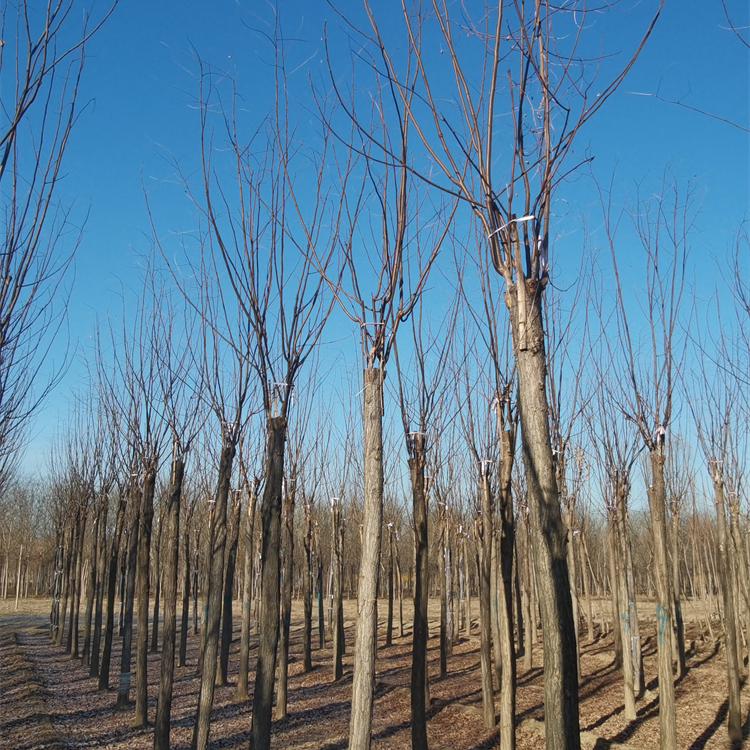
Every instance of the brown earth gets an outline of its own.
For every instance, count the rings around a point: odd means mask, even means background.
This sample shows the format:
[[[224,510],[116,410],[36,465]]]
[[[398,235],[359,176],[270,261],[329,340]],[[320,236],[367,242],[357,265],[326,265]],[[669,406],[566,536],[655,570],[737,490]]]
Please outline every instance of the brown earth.
[[[87,677],[88,671],[48,640],[48,602],[21,602],[18,614],[10,601],[0,603],[0,748],[10,750],[93,748],[128,750],[153,747],[152,730],[131,728],[132,709],[116,711],[114,692],[96,692],[96,680]],[[331,648],[313,651],[313,672],[302,674],[301,643],[301,602],[294,602],[289,687],[289,717],[274,723],[272,748],[298,748],[308,750],[345,750],[347,743],[355,610],[354,602],[345,602],[347,645],[344,678],[338,683],[331,682]],[[600,638],[593,645],[582,644],[582,674],[580,720],[583,747],[658,750],[658,688],[655,683],[656,655],[652,627],[643,621],[645,669],[648,692],[638,703],[638,719],[628,723],[623,716],[621,675],[612,668],[613,648],[611,635]],[[478,750],[497,746],[497,733],[482,728],[478,627],[456,647],[448,665],[449,676],[439,679],[437,626],[438,602],[431,601],[429,744],[432,750]],[[676,684],[678,746],[687,750],[727,748],[726,732],[727,688],[723,646],[706,637],[693,622],[688,627],[688,642],[694,642],[688,660],[688,674]],[[405,607],[405,636],[386,648],[384,618],[378,656],[372,750],[398,750],[410,748],[409,705],[411,608]],[[517,749],[530,750],[543,747],[541,641],[534,652],[534,669],[524,674],[519,662],[517,709]],[[210,741],[211,748],[247,748],[249,740],[250,703],[234,699],[234,684],[216,689]],[[189,748],[199,686],[195,673],[198,637],[189,635],[188,667],[176,669],[171,740],[174,749]],[[149,656],[149,682],[153,687],[158,679],[159,655]],[[239,638],[232,645],[229,679],[236,679]],[[116,638],[111,683],[116,684],[119,642]],[[750,689],[746,682],[741,693],[745,711],[750,703]],[[155,690],[152,686],[149,717],[153,721],[155,709]],[[744,736],[750,735],[750,716],[745,715]],[[235,637],[239,630],[239,619],[235,621]]]

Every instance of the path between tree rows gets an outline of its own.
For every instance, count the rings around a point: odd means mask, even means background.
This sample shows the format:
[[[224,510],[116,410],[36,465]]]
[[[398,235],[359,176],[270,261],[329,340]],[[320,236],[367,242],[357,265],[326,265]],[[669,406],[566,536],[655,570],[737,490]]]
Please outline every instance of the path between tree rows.
[[[151,729],[131,729],[132,710],[115,711],[115,693],[99,693],[87,670],[48,640],[48,621],[41,601],[20,614],[11,613],[9,601],[0,609],[0,750],[67,750],[75,748],[149,749],[154,745]],[[331,683],[330,648],[314,651],[314,671],[303,675],[300,643],[301,606],[294,602],[288,719],[274,723],[272,747],[306,750],[345,750],[347,745],[354,618],[353,602],[345,602],[347,645],[344,680],[337,684]],[[582,747],[592,749],[658,750],[658,690],[655,684],[656,654],[653,638],[646,638],[644,649],[646,678],[651,692],[638,703],[638,719],[630,724],[623,717],[621,675],[612,668],[613,647],[610,635],[583,649],[581,699]],[[497,746],[497,733],[482,729],[478,631],[455,647],[447,678],[438,679],[437,603],[431,601],[431,637],[429,643],[431,688],[428,734],[431,750],[487,750]],[[723,646],[696,638],[697,632],[689,631],[696,644],[688,659],[688,675],[676,685],[678,746],[687,750],[725,750],[727,695]],[[410,627],[405,627],[405,638],[394,637],[393,645],[386,648],[381,630],[373,727],[373,750],[405,750],[411,746],[409,725]],[[525,674],[518,665],[517,750],[542,748],[542,684],[540,643],[531,673]],[[211,727],[211,748],[247,748],[249,740],[250,704],[234,699],[234,684],[217,688]],[[189,749],[198,689],[195,673],[197,637],[190,635],[187,667],[176,669],[171,740],[174,750]],[[742,692],[746,739],[750,733],[750,686],[746,682]],[[149,681],[152,697],[159,670],[159,655],[149,655]],[[236,679],[239,618],[236,619],[229,680]],[[119,651],[113,651],[113,686],[119,671]],[[148,717],[153,721],[156,701],[151,697]]]

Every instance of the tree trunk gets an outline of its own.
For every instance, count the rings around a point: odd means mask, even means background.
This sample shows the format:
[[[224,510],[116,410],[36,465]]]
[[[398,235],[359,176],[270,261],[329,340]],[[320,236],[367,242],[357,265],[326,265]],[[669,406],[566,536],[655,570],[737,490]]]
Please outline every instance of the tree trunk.
[[[676,750],[676,725],[673,676],[672,667],[672,594],[667,553],[665,510],[666,498],[664,478],[664,456],[662,447],[650,451],[650,458],[652,473],[652,484],[648,491],[654,551],[654,576],[656,585],[657,601],[656,611],[657,631],[659,699],[660,733],[660,750]]]
[[[137,576],[138,614],[136,632],[136,699],[134,723],[135,728],[148,726],[148,656],[149,634],[148,625],[150,582],[150,554],[156,478],[156,459],[147,464],[145,472],[140,527],[138,538],[137,561]]]
[[[245,549],[243,590],[242,618],[239,663],[239,670],[237,684],[236,697],[241,700],[248,700],[249,643],[250,637],[253,561],[254,551],[253,547],[256,497],[255,485],[248,484],[246,488],[247,492],[247,515],[245,525],[244,541]]]
[[[60,523],[57,528],[54,561],[54,574],[52,592],[52,603],[50,617],[50,637],[53,643],[57,642],[57,636],[60,626],[60,599],[62,588],[63,568],[64,558],[63,553],[64,529]]]
[[[342,537],[342,527],[340,498],[332,498],[332,526],[331,530],[332,548],[331,572],[332,584],[332,605],[331,620],[333,655],[333,678],[335,682],[343,677],[343,634],[342,630],[343,622],[342,610],[343,604],[342,597],[343,551],[341,547]]]
[[[392,524],[388,523],[388,560],[387,589],[388,603],[387,608],[386,631],[386,646],[392,646],[393,630],[394,576],[393,553],[393,537]]]
[[[213,517],[209,536],[207,569],[209,573],[207,580],[206,613],[202,637],[203,649],[203,658],[198,703],[191,746],[192,750],[206,750],[210,728],[210,714],[213,703],[218,656],[224,574],[224,561],[227,532],[227,508],[233,462],[236,448],[236,442],[233,434],[223,433],[217,486],[213,504]]]
[[[275,716],[277,720],[287,717],[289,640],[290,631],[293,579],[294,537],[293,531],[295,500],[295,492],[294,479],[286,486],[286,492],[283,498],[281,540],[281,608],[279,658],[279,675],[277,685],[277,695]]]
[[[542,621],[544,656],[544,708],[546,747],[550,750],[579,750],[580,742],[575,633],[567,567],[566,534],[561,514],[549,430],[549,412],[546,390],[546,363],[542,322],[542,282],[526,281],[522,274],[518,284],[507,284],[506,301],[509,307],[518,381],[518,403],[536,574],[536,582]],[[525,285],[519,295],[519,284]]]
[[[427,490],[425,483],[425,452],[424,435],[420,433],[413,433],[407,436],[411,456],[409,460],[410,475],[412,487],[415,549],[415,574],[413,632],[413,648],[411,682],[411,711],[410,716],[412,743],[413,750],[427,750],[428,745],[426,725],[427,665],[427,650],[428,630],[427,611],[429,592],[428,563]]]
[[[316,581],[318,612],[318,633],[319,649],[323,649],[325,645],[324,605],[323,604],[323,562],[318,544]]]
[[[269,417],[267,421],[267,462],[266,479],[261,506],[261,606],[259,627],[260,631],[252,716],[251,750],[269,750],[271,741],[271,726],[274,682],[280,622],[280,556],[282,491],[284,471],[284,456],[287,424],[285,417]]]
[[[617,604],[615,628],[619,631],[622,654],[625,718],[629,721],[635,720],[636,716],[635,698],[634,657],[632,646],[629,610],[629,603],[631,599],[631,593],[628,588],[626,568],[626,544],[627,528],[625,506],[625,490],[617,483],[614,489],[616,507],[614,511],[614,518],[613,541],[615,546],[612,552],[615,577],[612,585],[617,589]]]
[[[364,531],[358,590],[358,613],[356,633],[349,742],[349,750],[370,750],[377,641],[377,589],[382,527],[383,501],[383,451],[382,444],[383,382],[384,372],[382,368],[369,367],[363,371],[363,423],[364,451],[363,460],[364,476],[363,517]]]
[[[672,568],[673,602],[675,621],[675,638],[674,643],[676,652],[677,676],[682,678],[687,672],[684,627],[681,604],[680,558],[679,543],[679,525],[680,519],[679,506],[676,502],[671,506],[669,537]]]
[[[191,513],[189,513],[186,519],[184,533],[184,573],[182,599],[181,624],[178,663],[180,667],[186,666],[186,659],[187,639],[189,624],[189,609],[191,590],[191,584],[192,574],[190,562],[191,555],[190,542],[191,525],[190,522]]]
[[[101,652],[101,643],[103,616],[103,603],[105,586],[106,532],[109,501],[108,493],[105,493],[102,499],[102,506],[101,519],[97,528],[97,557],[96,570],[97,568],[95,599],[94,626],[89,665],[89,677],[98,678],[100,668],[99,664]]]
[[[515,543],[515,534],[511,485],[514,446],[513,431],[504,429],[501,435],[501,457],[498,488],[498,505],[500,525],[500,543],[498,607],[500,638],[500,655],[502,662],[500,690],[500,750],[515,750],[516,676],[516,663],[513,627],[513,554]]]
[[[107,601],[106,618],[104,630],[104,641],[98,685],[98,690],[108,690],[111,659],[112,644],[114,631],[115,596],[118,582],[117,577],[120,554],[120,548],[127,506],[127,496],[122,492],[118,505],[115,530],[109,556],[108,578],[107,583]]]
[[[303,605],[304,613],[303,636],[303,671],[306,673],[312,671],[312,618],[313,604],[312,600],[313,546],[313,534],[312,507],[308,502],[305,506],[305,534],[303,538],[304,558],[303,587]]]
[[[163,516],[160,514],[157,536],[157,541],[154,552],[154,564],[152,568],[154,584],[154,606],[153,611],[150,653],[158,653],[158,642],[161,588],[161,551],[163,520]]]
[[[117,708],[128,705],[130,699],[133,617],[136,577],[136,562],[143,490],[136,490],[135,500],[136,505],[128,536],[127,565],[125,580],[124,602],[122,636],[121,665],[117,701]]]
[[[491,613],[491,582],[492,532],[492,506],[488,476],[484,466],[480,466],[480,488],[481,514],[477,521],[478,534],[477,555],[479,583],[480,631],[480,653],[483,720],[485,730],[495,727],[495,713],[492,674],[491,640],[492,636]]]
[[[233,628],[232,593],[234,581],[241,515],[241,491],[235,490],[233,500],[233,511],[230,528],[231,532],[228,540],[223,591],[222,622],[220,654],[216,678],[216,685],[226,685],[228,681],[228,672],[229,654],[232,640]]]
[[[88,583],[86,589],[86,602],[84,620],[83,645],[81,657],[83,666],[90,666],[92,627],[92,621],[97,588],[101,574],[97,564],[99,556],[98,545],[100,536],[99,527],[107,523],[102,511],[101,500],[97,506],[95,520],[91,535]]]
[[[587,628],[587,642],[589,645],[594,643],[594,627],[592,602],[591,581],[589,571],[585,561],[585,538],[583,528],[580,536],[579,553],[580,565],[582,577],[583,594],[585,599]]]
[[[176,622],[177,588],[179,561],[179,522],[182,488],[184,473],[184,461],[175,443],[175,454],[172,464],[171,478],[167,504],[164,512],[166,516],[166,533],[164,555],[164,620],[160,678],[154,730],[154,750],[170,750],[170,729],[174,676],[176,636]],[[160,525],[160,536],[164,526],[163,521]]]
[[[737,620],[733,590],[730,580],[731,572],[731,564],[729,558],[730,541],[726,526],[724,494],[724,485],[717,472],[713,479],[719,541],[719,566],[725,617],[725,648],[727,656],[728,697],[729,701],[728,722],[729,741],[733,743],[742,742],[742,719],[740,689],[740,657],[736,645],[736,624]]]

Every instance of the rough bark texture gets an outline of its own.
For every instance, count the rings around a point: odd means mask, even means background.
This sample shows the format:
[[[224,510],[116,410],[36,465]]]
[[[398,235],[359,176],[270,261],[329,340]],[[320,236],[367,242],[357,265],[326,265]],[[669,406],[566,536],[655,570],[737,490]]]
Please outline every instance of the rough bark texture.
[[[239,491],[235,491],[233,499],[233,511],[227,548],[223,594],[221,639],[220,656],[216,678],[216,685],[226,685],[228,681],[228,675],[229,653],[232,641],[233,617],[232,598],[241,516],[241,495]]]
[[[187,638],[189,623],[189,608],[191,589],[190,543],[190,513],[185,523],[184,538],[184,572],[182,602],[180,635],[180,639],[178,661],[178,665],[183,668],[186,664]]]
[[[266,481],[261,506],[261,592],[260,631],[256,677],[253,700],[251,750],[270,750],[273,692],[280,624],[280,556],[282,489],[284,469],[284,455],[287,425],[285,417],[270,417],[267,422],[267,462]]]
[[[206,750],[210,728],[210,714],[213,703],[218,656],[223,586],[224,562],[227,530],[226,526],[227,508],[233,462],[236,446],[233,436],[225,434],[222,439],[223,443],[220,458],[218,480],[214,501],[213,518],[209,540],[209,551],[207,591],[207,608],[204,624],[203,657],[198,705],[192,740],[192,750]]]
[[[411,682],[411,729],[413,750],[426,750],[428,746],[426,721],[427,665],[427,646],[428,632],[427,609],[429,592],[428,559],[427,499],[425,483],[425,453],[424,436],[420,433],[415,433],[411,438],[411,446],[409,464],[412,488],[415,550],[415,572],[412,667]]]
[[[294,483],[290,482],[283,500],[281,540],[281,612],[279,650],[279,667],[278,672],[276,710],[275,716],[277,720],[287,717],[289,645],[293,582],[294,536],[293,531],[295,500]]]
[[[245,551],[243,589],[241,634],[238,677],[236,694],[238,698],[247,700],[248,698],[249,640],[250,635],[253,559],[253,546],[256,498],[254,485],[250,485],[246,488],[248,493],[247,504],[247,514],[245,524],[244,539]]]
[[[125,582],[122,636],[122,646],[120,672],[117,701],[116,705],[120,707],[128,704],[130,699],[132,642],[133,617],[136,577],[136,562],[142,498],[143,492],[138,490],[135,497],[136,507],[133,519],[129,530]]]
[[[105,586],[106,540],[106,532],[109,503],[108,493],[105,493],[102,499],[102,520],[97,527],[97,569],[95,599],[94,626],[89,664],[89,676],[95,678],[99,676],[103,617],[103,602]]]
[[[489,477],[485,471],[485,467],[481,467],[482,471],[480,478],[481,516],[478,522],[479,535],[478,554],[480,625],[480,650],[483,722],[486,729],[495,727],[495,712],[493,688],[491,643],[492,637],[491,608],[491,570],[493,538],[492,521],[492,505],[489,482]]]
[[[716,510],[719,547],[719,568],[724,609],[725,629],[725,646],[727,657],[727,670],[729,709],[728,714],[728,737],[730,742],[740,742],[742,738],[742,718],[740,692],[740,657],[736,644],[737,616],[733,588],[731,584],[730,542],[726,522],[723,481],[718,476],[714,476],[714,498]]]
[[[127,498],[123,492],[118,506],[115,530],[110,551],[108,571],[106,617],[104,632],[104,640],[98,686],[98,690],[107,690],[109,686],[109,680],[112,644],[114,633],[114,617],[118,564],[120,553],[120,547],[127,505]]]
[[[154,552],[154,561],[152,569],[153,573],[154,591],[154,606],[153,610],[150,653],[158,653],[159,620],[161,601],[161,551],[163,524],[163,516],[160,515],[158,528],[157,539]]]
[[[313,532],[312,513],[312,508],[310,504],[305,505],[305,534],[303,538],[304,558],[305,565],[303,575],[303,604],[304,612],[303,635],[303,672],[310,672],[312,668],[312,612],[313,608],[312,595]]]
[[[343,647],[344,641],[342,607],[342,570],[343,566],[342,529],[341,511],[339,498],[332,498],[332,513],[331,517],[332,523],[331,533],[332,545],[331,571],[332,585],[332,626],[333,660],[332,668],[334,681],[342,679],[343,673]]]
[[[537,589],[542,621],[545,675],[544,690],[546,747],[550,750],[579,750],[580,743],[575,633],[567,567],[566,535],[561,513],[550,439],[541,297],[543,290],[541,285],[521,278],[519,283],[526,284],[522,298],[525,331],[520,324],[517,285],[508,285],[506,296],[510,314],[518,381],[518,401],[522,440],[522,451],[527,487]]]
[[[145,473],[140,526],[138,540],[137,563],[137,590],[138,602],[136,664],[136,698],[134,726],[145,727],[148,723],[148,686],[147,681],[148,635],[148,619],[150,584],[150,553],[156,477],[155,461],[150,463]]]
[[[358,616],[356,630],[351,715],[349,735],[349,750],[370,750],[377,641],[377,589],[382,528],[383,494],[382,403],[384,373],[382,368],[370,368],[363,371],[364,482],[363,513],[363,542],[358,589]]]
[[[170,725],[175,663],[177,587],[179,560],[179,520],[182,486],[184,474],[184,460],[177,455],[173,461],[168,499],[165,510],[166,526],[162,521],[161,528],[165,532],[164,545],[164,622],[162,640],[161,669],[154,732],[154,750],[170,750]]]
[[[666,510],[666,497],[664,477],[664,453],[660,446],[649,452],[652,472],[652,484],[648,491],[654,551],[654,573],[657,601],[656,610],[658,661],[660,734],[660,750],[676,750],[676,725],[673,676],[672,667],[672,604],[673,600],[667,551]]]
[[[512,431],[504,430],[501,435],[501,456],[498,487],[498,518],[500,526],[499,603],[500,656],[502,661],[500,692],[500,750],[515,750],[516,664],[513,624],[513,555],[515,540],[511,483],[514,448]]]

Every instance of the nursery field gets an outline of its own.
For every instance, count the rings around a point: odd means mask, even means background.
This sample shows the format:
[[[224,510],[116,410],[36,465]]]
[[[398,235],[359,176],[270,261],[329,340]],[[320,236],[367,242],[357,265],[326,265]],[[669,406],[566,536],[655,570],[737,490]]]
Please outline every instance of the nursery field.
[[[153,748],[152,729],[132,729],[132,709],[114,710],[116,692],[100,693],[84,668],[51,643],[48,636],[47,601],[27,601],[15,613],[12,601],[0,602],[0,747],[4,750],[31,750],[37,748],[102,748],[126,750]],[[346,652],[344,678],[336,684],[331,680],[331,647],[313,651],[313,671],[302,673],[301,644],[302,603],[294,602],[290,653],[289,716],[273,725],[272,747],[311,750],[343,750],[347,747],[355,609],[354,602],[345,601]],[[590,749],[657,750],[659,731],[653,622],[642,621],[647,692],[639,702],[637,720],[629,722],[624,719],[621,674],[613,668],[613,635],[599,636],[593,644],[582,643],[582,674],[580,716],[582,747]],[[454,648],[446,677],[439,678],[438,639],[439,601],[430,601],[430,668],[429,745],[432,750],[478,750],[497,746],[497,731],[485,731],[482,725],[478,626]],[[701,632],[697,623],[687,624],[687,641],[690,647],[687,675],[676,684],[678,746],[687,750],[726,748],[727,680],[723,645]],[[402,750],[411,747],[409,718],[411,657],[410,608],[404,608],[405,635],[386,648],[384,621],[378,650],[372,749]],[[229,685],[217,688],[212,716],[210,748],[247,748],[250,736],[250,703],[235,700],[239,621],[236,617]],[[520,750],[543,747],[541,639],[529,673],[518,664],[517,745]],[[189,748],[198,692],[195,670],[198,636],[189,635],[188,666],[176,669],[171,738],[172,749]],[[742,689],[745,738],[750,732],[750,691],[746,682]],[[150,686],[158,681],[159,654],[149,655]],[[112,685],[116,683],[119,653],[114,651]],[[155,707],[152,699],[149,719],[153,721]],[[381,620],[386,607],[381,603]]]

